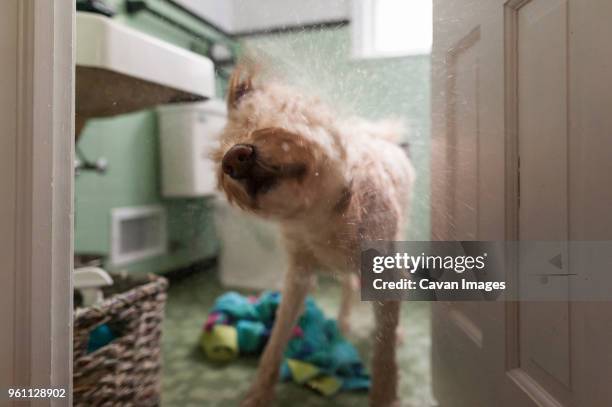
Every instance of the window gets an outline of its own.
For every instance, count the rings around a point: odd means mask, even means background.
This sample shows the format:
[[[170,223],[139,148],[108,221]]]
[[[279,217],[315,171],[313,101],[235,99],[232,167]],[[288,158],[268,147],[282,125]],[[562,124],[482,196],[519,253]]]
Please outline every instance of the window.
[[[359,58],[390,57],[429,54],[431,50],[432,40],[432,0],[353,0],[353,48],[354,56]]]

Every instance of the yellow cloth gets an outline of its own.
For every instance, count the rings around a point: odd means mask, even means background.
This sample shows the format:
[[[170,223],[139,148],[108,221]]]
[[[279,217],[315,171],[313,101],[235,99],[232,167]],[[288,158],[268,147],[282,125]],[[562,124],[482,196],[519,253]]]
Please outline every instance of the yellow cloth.
[[[215,325],[211,331],[209,332],[204,331],[201,339],[201,345],[208,357],[212,360],[219,362],[227,362],[236,358],[239,352],[237,331],[235,327],[227,325]]]
[[[313,364],[294,359],[287,358],[287,363],[292,375],[293,380],[298,383],[302,384],[315,377],[320,373],[320,369]]]
[[[340,389],[342,387],[342,383],[336,377],[326,375],[322,375],[311,380],[305,384],[310,387],[319,392],[325,396],[331,396],[337,393]]]
[[[342,386],[342,382],[335,377],[323,374],[321,374],[321,370],[313,364],[294,359],[287,358],[287,363],[292,377],[294,381],[300,384],[305,384],[311,388],[326,396],[330,396],[336,394]]]

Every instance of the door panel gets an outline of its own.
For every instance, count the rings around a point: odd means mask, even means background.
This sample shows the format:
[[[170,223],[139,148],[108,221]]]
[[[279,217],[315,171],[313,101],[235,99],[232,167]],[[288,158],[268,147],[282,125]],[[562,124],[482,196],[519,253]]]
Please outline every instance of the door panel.
[[[450,161],[448,165],[456,170],[447,174],[449,181],[448,207],[450,211],[450,215],[455,221],[450,226],[452,234],[456,235],[462,240],[474,240],[478,234],[478,193],[479,185],[478,162],[474,156],[478,152],[479,132],[479,72],[480,68],[479,63],[480,28],[476,27],[449,49],[446,64],[448,71],[446,80],[448,125],[447,129],[448,139],[446,155]],[[455,119],[461,116],[461,120]]]
[[[568,26],[567,0],[531,0],[514,11],[517,24],[516,38],[511,41],[517,47],[517,107],[519,167],[520,174],[519,239],[527,241],[545,240],[561,242],[543,257],[541,249],[533,254],[542,258],[536,259],[530,254],[524,257],[520,253],[519,268],[524,260],[530,264],[536,261],[542,264],[541,275],[525,279],[526,272],[520,273],[528,285],[544,286],[546,292],[559,298],[568,298],[568,270],[560,269],[549,263],[549,259],[559,256],[559,265],[567,264],[567,253],[563,242],[568,240],[567,139]],[[560,400],[566,399],[570,384],[570,349],[569,302],[528,303],[521,302],[518,325],[519,343],[519,367],[554,398]]]
[[[567,236],[567,59],[567,5],[565,0],[532,0],[515,11],[518,24],[516,38],[518,72],[516,86],[518,90],[518,147],[520,159],[521,184],[520,219],[520,238],[524,240],[565,240]]]

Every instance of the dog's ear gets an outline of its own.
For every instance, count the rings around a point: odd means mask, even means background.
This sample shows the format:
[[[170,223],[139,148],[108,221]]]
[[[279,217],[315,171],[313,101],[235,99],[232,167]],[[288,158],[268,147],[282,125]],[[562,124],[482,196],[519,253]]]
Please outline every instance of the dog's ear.
[[[227,102],[228,110],[234,109],[238,104],[241,98],[242,98],[253,90],[253,83],[252,74],[243,66],[239,66],[234,69],[229,81]]]

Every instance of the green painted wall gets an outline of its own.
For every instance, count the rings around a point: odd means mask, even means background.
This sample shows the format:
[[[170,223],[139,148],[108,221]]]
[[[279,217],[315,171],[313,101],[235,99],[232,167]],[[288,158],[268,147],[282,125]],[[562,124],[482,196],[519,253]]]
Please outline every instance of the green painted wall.
[[[357,115],[371,119],[398,118],[405,122],[413,160],[417,173],[417,180],[408,237],[414,240],[430,240],[430,171],[430,55],[395,58],[371,59],[357,59],[352,57],[351,32],[350,26],[341,29],[259,36],[245,40],[246,50],[250,48],[269,55],[274,61],[282,61],[283,65],[280,69],[291,82],[299,84],[321,95],[345,115]]]
[[[188,265],[200,259],[214,256],[219,247],[215,236],[212,217],[211,202],[203,199],[163,199],[160,194],[159,177],[159,160],[156,116],[154,112],[144,111],[109,119],[90,121],[85,129],[78,146],[90,158],[105,157],[109,162],[108,172],[104,175],[88,172],[84,172],[77,176],[75,186],[75,253],[110,253],[110,212],[113,208],[157,204],[161,204],[166,208],[168,223],[168,254],[119,268],[134,272],[162,272]],[[107,264],[108,269],[115,270],[111,265]]]

